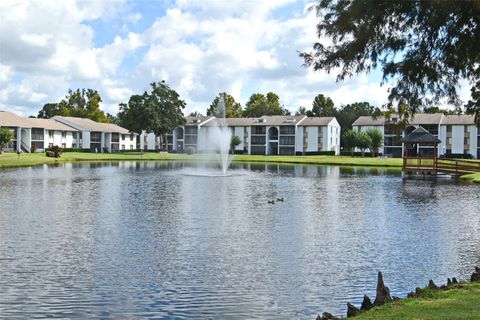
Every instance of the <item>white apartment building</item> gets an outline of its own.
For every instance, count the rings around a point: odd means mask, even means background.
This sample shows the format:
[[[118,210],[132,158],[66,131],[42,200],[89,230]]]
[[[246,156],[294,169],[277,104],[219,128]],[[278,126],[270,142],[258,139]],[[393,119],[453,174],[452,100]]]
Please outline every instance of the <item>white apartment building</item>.
[[[15,151],[30,152],[34,150],[38,152],[43,151],[48,147],[57,146],[64,148],[75,148],[88,149],[99,152],[113,152],[123,150],[132,150],[137,149],[136,138],[139,135],[131,133],[126,129],[113,124],[102,123],[98,123],[89,119],[57,116],[49,119],[26,118],[7,111],[0,111],[0,127],[8,127],[14,134],[14,138],[5,148],[6,151]]]
[[[438,145],[437,156],[447,156],[453,154],[470,154],[475,158],[480,159],[480,126],[475,124],[474,115],[445,115],[439,113],[435,114],[415,114],[413,118],[409,120],[408,126],[403,130],[399,130],[398,124],[399,118],[397,115],[393,115],[388,118],[382,117],[373,118],[368,116],[358,118],[353,124],[353,130],[365,131],[371,128],[377,128],[384,134],[384,145],[379,152],[385,155],[395,157],[402,157],[403,150],[400,138],[421,126],[432,134],[440,139],[441,143]],[[418,146],[418,155],[433,155],[433,146]]]
[[[95,152],[116,152],[126,150],[133,150],[137,149],[137,134],[131,133],[126,129],[111,123],[100,123],[89,119],[73,117],[56,116],[51,119],[77,130],[72,139],[76,142],[73,144],[73,148],[88,149]]]
[[[234,118],[218,119],[214,117],[186,117],[186,123],[167,136],[168,152],[183,152],[188,148],[192,148],[197,152],[208,152],[212,150],[209,140],[218,126],[227,126],[231,131],[233,136],[240,137],[240,143],[234,150],[239,153],[262,155],[299,155],[318,154],[325,151],[340,153],[340,126],[334,117],[309,117],[301,115],[299,116],[264,116],[257,118]],[[143,133],[140,139],[141,149],[146,150],[160,150],[159,138],[152,134]]]

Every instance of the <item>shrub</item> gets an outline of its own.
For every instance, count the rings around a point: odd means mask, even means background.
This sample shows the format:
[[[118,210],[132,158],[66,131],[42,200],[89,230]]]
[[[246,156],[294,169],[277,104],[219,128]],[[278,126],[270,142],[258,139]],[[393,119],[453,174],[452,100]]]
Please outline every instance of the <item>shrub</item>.
[[[240,155],[245,153],[245,151],[243,150],[234,150],[234,154],[239,154]]]
[[[63,153],[63,149],[58,146],[52,146],[47,149],[47,153],[48,151],[53,152],[55,158],[60,158],[61,154]],[[49,156],[48,153],[47,156]]]
[[[80,148],[63,148],[63,152],[83,152],[87,153],[91,152],[91,150],[87,148],[88,149]]]
[[[445,157],[451,159],[473,159],[473,155],[471,154],[453,153],[449,154],[446,154]]]
[[[195,153],[195,148],[191,146],[189,146],[185,148],[185,152],[189,155],[191,155]]]
[[[55,157],[55,153],[52,151],[48,151],[48,150],[45,152],[47,157]]]
[[[295,154],[296,156],[309,155],[322,155],[335,156],[335,151],[318,151],[302,152],[297,151]]]

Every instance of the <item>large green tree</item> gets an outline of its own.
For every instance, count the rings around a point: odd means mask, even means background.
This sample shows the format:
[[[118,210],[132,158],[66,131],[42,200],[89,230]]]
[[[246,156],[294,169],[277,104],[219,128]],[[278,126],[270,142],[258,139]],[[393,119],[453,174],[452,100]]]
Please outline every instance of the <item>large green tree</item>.
[[[14,135],[12,131],[10,129],[6,128],[1,128],[0,126],[0,155],[3,151],[3,148],[13,139]]]
[[[100,104],[102,100],[97,90],[91,89],[83,89],[71,90],[71,88],[65,98],[58,103],[49,103],[45,104],[38,114],[38,118],[50,118],[56,115],[87,118],[99,122],[109,122],[113,121],[100,109]]]
[[[348,129],[352,129],[352,123],[356,120],[361,116],[374,116],[381,110],[371,105],[367,102],[358,102],[354,103],[348,104],[336,111],[335,116],[341,127],[342,136]],[[343,146],[343,140],[342,143]]]
[[[314,100],[312,104],[312,110],[307,111],[307,116],[312,117],[332,117],[336,115],[336,111],[334,103],[331,98],[328,97],[322,94],[318,94],[314,99]]]
[[[421,0],[399,1],[381,0],[377,1],[361,0],[322,0],[314,7],[320,22],[316,25],[320,41],[314,44],[313,51],[300,53],[306,65],[316,70],[325,70],[329,72],[338,69],[337,79],[342,80],[355,74],[380,69],[383,74],[382,83],[390,82],[389,99],[390,103],[396,105],[403,103],[409,106],[401,112],[407,118],[419,110],[422,106],[435,104],[445,97],[449,103],[459,106],[461,102],[458,95],[459,82],[465,81],[471,85],[471,99],[467,104],[467,112],[476,114],[476,119],[480,122],[480,4],[479,0],[465,1],[427,1]]]
[[[221,97],[223,98],[225,106],[225,118],[237,118],[242,116],[243,111],[240,103],[236,102],[234,98],[229,94],[225,92],[221,92],[218,96],[216,96],[211,104],[207,110],[207,116],[219,116],[217,113],[217,107]]]
[[[120,111],[117,116],[119,123],[130,131],[140,133],[145,129],[148,133],[152,132],[161,137],[162,142],[167,143],[166,135],[185,122],[182,110],[185,108],[185,102],[181,100],[179,94],[168,86],[164,81],[157,83],[151,83],[151,92],[145,92],[141,95],[134,95],[130,97],[129,102],[120,104]]]
[[[283,115],[288,113],[288,110],[282,108],[279,101],[279,96],[272,92],[270,92],[265,95],[260,93],[256,93],[252,94],[246,104],[246,108],[243,113],[243,117],[260,117],[264,115]]]

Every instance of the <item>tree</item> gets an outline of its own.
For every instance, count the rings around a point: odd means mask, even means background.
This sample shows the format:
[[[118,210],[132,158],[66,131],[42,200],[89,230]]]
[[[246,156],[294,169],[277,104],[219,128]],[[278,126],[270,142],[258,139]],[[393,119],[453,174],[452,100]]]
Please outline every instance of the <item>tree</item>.
[[[351,151],[351,155],[353,156],[354,154],[354,150],[357,145],[357,141],[358,131],[350,129],[349,129],[342,135],[342,139],[343,141],[345,149]]]
[[[318,94],[314,99],[313,103],[312,104],[312,109],[311,111],[307,111],[307,116],[312,117],[331,117],[335,116],[336,112],[336,110],[333,102],[331,98],[327,97],[322,94]]]
[[[431,106],[433,107],[427,107],[423,109],[423,113],[433,114],[434,113],[442,113],[445,115],[451,115],[462,114],[462,110],[460,109],[453,110],[443,109],[436,106]]]
[[[0,154],[2,154],[3,150],[4,147],[13,139],[14,135],[12,131],[10,129],[6,128],[1,128],[0,126]]]
[[[296,112],[295,114],[296,116],[301,115],[306,115],[307,111],[306,107],[300,106]]]
[[[207,110],[207,116],[217,116],[217,107],[221,97],[223,98],[225,106],[225,118],[237,118],[242,116],[243,111],[240,103],[236,102],[234,98],[229,94],[225,92],[221,92],[213,101]]]
[[[129,99],[128,104],[122,103],[119,104],[119,111],[117,115],[118,123],[121,126],[128,129],[129,131],[141,134],[143,129],[148,132],[152,132],[151,126],[152,127],[150,115],[151,112],[148,108],[148,103],[149,95],[146,91],[141,95],[132,95]]]
[[[241,144],[241,139],[237,136],[232,136],[230,147],[231,153],[233,154],[235,149],[236,149],[237,146]]]
[[[369,147],[372,153],[372,157],[374,157],[379,152],[379,148],[383,146],[383,135],[381,131],[377,128],[369,128],[366,132],[370,139],[370,145]]]
[[[166,135],[179,126],[183,125],[185,121],[182,110],[185,108],[185,102],[181,100],[179,94],[168,86],[164,81],[157,83],[150,83],[152,89],[150,93],[145,92],[141,95],[134,95],[130,97],[128,104],[124,103],[120,104],[120,111],[117,116],[121,125],[133,132],[140,133],[144,130],[148,133],[153,132],[155,135],[160,136],[161,142],[165,144],[164,148],[167,149],[166,143],[167,143]]]
[[[337,110],[335,116],[341,127],[342,146],[344,146],[343,142],[343,138],[344,134],[348,129],[352,129],[353,122],[361,116],[376,116],[376,114],[380,112],[380,109],[375,107],[371,105],[367,102],[355,102],[357,103],[348,104],[342,107],[341,109]]]
[[[281,115],[285,114],[285,110],[280,106],[278,95],[272,92],[268,92],[266,96],[260,93],[255,93],[250,96],[249,100],[246,104],[246,108],[243,113],[243,117],[260,117],[266,115]]]
[[[332,71],[339,69],[337,80],[342,80],[353,75],[377,69],[381,70],[383,74],[382,84],[392,81],[388,100],[393,104],[405,103],[409,106],[402,114],[406,119],[416,112],[423,106],[433,105],[445,97],[449,103],[459,106],[458,88],[460,81],[465,81],[471,85],[472,98],[467,105],[467,112],[476,114],[477,121],[480,120],[480,29],[480,6],[478,1],[424,1],[420,0],[402,1],[325,0],[321,0],[315,7],[317,15],[320,21],[317,25],[317,33],[321,41],[314,44],[313,51],[300,53],[306,65],[316,70]],[[431,99],[424,98],[431,95]]]
[[[78,89],[74,91],[69,88],[68,95],[58,103],[49,103],[45,104],[38,114],[38,118],[50,118],[57,115],[62,116],[67,116],[87,118],[99,122],[104,122],[108,123],[112,121],[100,108],[100,104],[102,100],[97,90],[89,89]]]
[[[203,117],[203,116],[200,112],[196,111],[192,111],[194,112],[190,112],[189,116],[194,117]]]
[[[362,131],[363,132],[358,132],[356,138],[356,147],[357,147],[361,150],[362,154],[362,157],[364,157],[365,153],[365,149],[370,148],[372,144],[371,138],[370,137],[366,132]]]

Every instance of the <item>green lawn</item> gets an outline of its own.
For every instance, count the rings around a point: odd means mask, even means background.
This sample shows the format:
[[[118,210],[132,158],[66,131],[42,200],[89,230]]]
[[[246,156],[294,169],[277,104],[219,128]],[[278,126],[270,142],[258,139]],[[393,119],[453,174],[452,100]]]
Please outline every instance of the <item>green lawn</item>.
[[[462,176],[461,179],[463,180],[472,181],[470,182],[480,183],[480,172],[478,173],[470,174]]]
[[[199,154],[192,155],[180,154],[154,153],[147,152],[143,154],[138,152],[112,153],[113,154],[103,153],[87,153],[69,152],[63,154],[60,159],[48,158],[43,153],[27,154],[21,154],[19,158],[13,153],[5,153],[0,155],[0,167],[9,167],[28,166],[57,163],[76,161],[118,161],[131,160],[182,161],[212,160],[212,156]],[[395,167],[401,167],[402,163],[402,159],[380,158],[342,157],[338,156],[268,156],[246,155],[235,155],[233,161],[236,162],[243,162],[305,164],[337,165],[354,166]]]
[[[480,282],[474,283],[464,283],[457,285],[446,291],[441,290],[433,291],[426,289],[421,298],[412,298],[404,299],[379,307],[374,308],[367,312],[361,314],[354,318],[359,320],[372,319],[420,319],[424,320],[433,319],[480,319]]]

